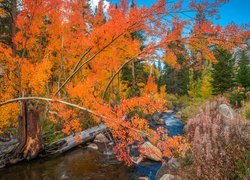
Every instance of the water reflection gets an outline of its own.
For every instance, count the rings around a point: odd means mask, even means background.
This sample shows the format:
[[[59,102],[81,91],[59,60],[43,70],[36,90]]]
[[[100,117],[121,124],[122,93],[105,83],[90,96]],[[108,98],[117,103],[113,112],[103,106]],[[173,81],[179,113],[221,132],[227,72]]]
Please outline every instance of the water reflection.
[[[43,159],[35,160],[31,162],[27,162],[16,164],[18,165],[8,167],[0,170],[0,179],[23,180],[36,180],[43,179],[41,180],[62,179],[77,179],[90,180],[88,179],[104,180],[131,179],[133,171],[132,169],[125,166],[120,162],[116,161],[114,157],[110,156],[105,156],[99,152],[87,149],[76,148],[76,149],[65,154],[61,156],[55,157],[48,159]]]

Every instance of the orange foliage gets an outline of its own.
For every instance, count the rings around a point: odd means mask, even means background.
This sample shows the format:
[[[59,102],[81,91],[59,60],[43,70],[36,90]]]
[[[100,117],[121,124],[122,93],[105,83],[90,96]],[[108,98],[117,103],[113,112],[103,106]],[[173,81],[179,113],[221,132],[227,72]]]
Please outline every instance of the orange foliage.
[[[116,92],[114,99],[103,99],[102,95],[109,80],[127,60],[133,57],[147,60],[158,59],[157,50],[165,52],[164,60],[170,65],[176,68],[181,68],[176,59],[178,54],[185,56],[189,64],[201,65],[204,59],[216,62],[210,46],[221,46],[230,49],[241,43],[245,36],[250,34],[234,25],[223,28],[212,24],[212,20],[191,22],[176,15],[171,19],[164,20],[163,16],[178,12],[182,7],[181,3],[167,4],[165,0],[160,0],[151,7],[129,7],[128,0],[122,0],[118,7],[111,3],[106,15],[102,9],[103,1],[99,2],[96,13],[91,12],[86,0],[24,0],[16,21],[18,31],[13,40],[17,48],[16,57],[12,57],[12,49],[0,43],[0,64],[5,65],[4,76],[0,80],[0,102],[22,95],[27,96],[57,97],[85,107],[105,117],[102,121],[109,127],[115,138],[119,140],[115,149],[120,158],[131,164],[130,155],[130,146],[135,142],[143,143],[143,135],[149,136],[162,151],[165,156],[170,157],[181,149],[188,148],[182,137],[168,138],[160,128],[157,133],[150,130],[147,120],[143,119],[143,115],[165,110],[164,89],[158,91],[153,76],[149,77],[148,81],[140,96],[126,99],[124,94],[120,93],[118,80],[113,81],[109,93]],[[73,131],[81,131],[79,110],[53,103],[50,108],[57,112],[49,117],[56,123],[63,124],[63,132],[69,134]],[[13,125],[18,112],[18,104],[1,107],[0,126],[1,130]],[[202,15],[201,10],[210,7],[214,7],[223,1],[215,1],[215,3],[190,3],[190,8]],[[147,38],[146,42],[133,37],[133,33],[143,32]],[[56,90],[69,78],[65,86],[60,89],[60,93],[55,95]],[[191,33],[184,36],[184,28],[191,27]],[[98,117],[92,117],[97,123],[102,120]],[[215,11],[204,11],[214,15]],[[195,56],[194,61],[189,55]]]

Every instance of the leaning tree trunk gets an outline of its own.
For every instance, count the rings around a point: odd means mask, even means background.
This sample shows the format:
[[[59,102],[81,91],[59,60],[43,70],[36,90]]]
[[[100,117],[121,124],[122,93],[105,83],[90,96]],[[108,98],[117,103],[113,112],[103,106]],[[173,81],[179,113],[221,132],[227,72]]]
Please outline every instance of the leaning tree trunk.
[[[34,158],[42,148],[42,138],[41,127],[39,121],[39,112],[36,106],[28,106],[27,102],[23,101],[21,107],[21,114],[19,118],[18,139],[20,144],[17,150],[17,153],[23,157],[27,159]]]

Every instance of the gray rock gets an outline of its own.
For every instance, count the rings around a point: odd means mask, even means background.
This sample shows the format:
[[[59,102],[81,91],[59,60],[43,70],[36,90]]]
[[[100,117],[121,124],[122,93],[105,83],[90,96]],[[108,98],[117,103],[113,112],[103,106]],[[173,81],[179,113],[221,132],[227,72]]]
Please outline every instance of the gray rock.
[[[94,143],[92,143],[88,145],[87,148],[94,149],[94,150],[98,150],[98,146]]]
[[[236,114],[234,110],[226,104],[222,104],[218,106],[220,107],[218,108],[220,113],[221,113],[225,120],[231,120],[235,118],[236,116]]]
[[[183,178],[178,177],[180,176],[170,174],[166,174],[162,176],[159,180],[180,180]]]
[[[147,157],[149,159],[156,161],[161,161],[163,156],[163,155],[159,148],[158,148],[152,144],[148,141],[146,143],[145,141],[142,145],[142,149],[143,149],[141,153]]]
[[[168,113],[173,113],[175,111],[171,110],[166,110],[163,112]]]
[[[181,160],[178,158],[172,158],[168,161],[168,165],[174,168],[179,168],[181,165]]]
[[[105,155],[109,155],[107,156],[112,155],[113,155],[113,150],[106,150],[102,153]]]
[[[138,180],[149,180],[149,177],[138,177]]]

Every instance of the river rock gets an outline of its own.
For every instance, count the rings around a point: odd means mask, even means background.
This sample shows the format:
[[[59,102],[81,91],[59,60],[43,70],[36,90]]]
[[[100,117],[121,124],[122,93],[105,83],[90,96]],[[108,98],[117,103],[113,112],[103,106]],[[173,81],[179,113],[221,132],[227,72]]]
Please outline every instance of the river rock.
[[[103,133],[99,134],[95,137],[94,142],[108,143],[109,141],[107,137],[103,134],[101,134]]]
[[[162,176],[159,180],[181,180],[182,178],[176,175],[168,174],[166,174]]]
[[[155,122],[157,122],[160,118],[160,114],[157,112],[153,114],[153,117],[152,117]]]
[[[160,120],[156,121],[156,124],[159,125],[165,125],[165,120],[163,119],[158,119]]]
[[[175,111],[171,110],[166,110],[163,112],[168,113],[173,113]]]
[[[87,148],[94,149],[94,150],[98,150],[98,146],[94,143],[92,143],[88,145]]]
[[[183,112],[179,111],[174,115],[175,118],[180,119],[182,118],[182,113]]]
[[[142,147],[143,149],[141,153],[147,157],[149,159],[156,161],[161,161],[162,157],[163,156],[161,151],[159,150],[161,149],[159,149],[153,145],[148,141],[144,143],[143,142]]]
[[[138,180],[149,180],[149,177],[138,177]]]
[[[181,165],[181,160],[178,158],[171,158],[170,160],[169,158],[168,164],[169,166],[175,169],[179,168]]]
[[[226,104],[221,104],[221,106],[220,104],[218,108],[219,110],[219,111],[222,115],[225,120],[231,120],[235,118],[236,117],[236,113],[235,112],[231,107]]]
[[[113,150],[108,150],[108,149],[104,151],[103,152],[104,155],[109,155],[107,156],[113,155]]]

